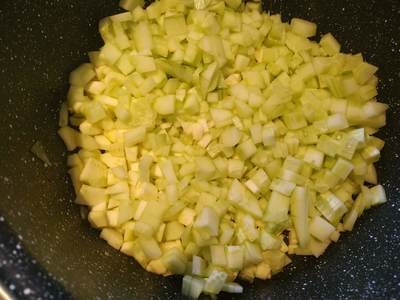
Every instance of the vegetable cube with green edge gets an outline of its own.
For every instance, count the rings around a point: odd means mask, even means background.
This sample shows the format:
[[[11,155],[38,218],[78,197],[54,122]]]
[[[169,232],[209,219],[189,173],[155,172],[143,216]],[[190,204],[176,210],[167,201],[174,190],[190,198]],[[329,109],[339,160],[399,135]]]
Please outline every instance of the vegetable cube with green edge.
[[[341,200],[330,192],[329,192],[319,195],[319,196],[314,204],[316,208],[320,211],[323,216],[334,225],[337,225],[343,216],[348,210]]]
[[[307,189],[302,187],[296,187],[293,192],[290,201],[290,212],[292,217],[292,221],[296,231],[297,238],[299,242],[300,247],[307,247],[309,240],[309,229],[308,218],[310,201],[308,196]]]

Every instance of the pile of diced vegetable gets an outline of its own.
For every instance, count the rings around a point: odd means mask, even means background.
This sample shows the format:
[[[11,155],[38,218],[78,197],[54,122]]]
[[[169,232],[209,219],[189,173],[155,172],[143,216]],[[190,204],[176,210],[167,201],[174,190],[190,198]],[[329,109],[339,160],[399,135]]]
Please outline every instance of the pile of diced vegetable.
[[[386,201],[384,189],[378,184],[374,163],[378,161],[384,142],[373,135],[384,125],[387,105],[377,102],[377,68],[363,61],[362,55],[340,54],[340,44],[330,33],[323,35],[319,42],[308,39],[316,35],[316,24],[300,19],[292,19],[290,24],[282,22],[280,15],[271,15],[261,11],[259,3],[236,0],[160,0],[143,9],[141,0],[122,0],[120,5],[128,11],[100,21],[100,32],[105,44],[99,51],[89,53],[90,61],[71,72],[68,99],[61,109],[59,133],[71,153],[68,157],[69,172],[77,195],[76,203],[89,207],[88,220],[111,246],[134,258],[148,271],[164,275],[183,274],[182,293],[196,299],[202,293],[215,295],[222,291],[240,293],[243,287],[233,281],[238,277],[250,281],[269,278],[290,263],[290,254],[320,256],[332,241],[337,242],[342,231],[350,231],[364,210]]]

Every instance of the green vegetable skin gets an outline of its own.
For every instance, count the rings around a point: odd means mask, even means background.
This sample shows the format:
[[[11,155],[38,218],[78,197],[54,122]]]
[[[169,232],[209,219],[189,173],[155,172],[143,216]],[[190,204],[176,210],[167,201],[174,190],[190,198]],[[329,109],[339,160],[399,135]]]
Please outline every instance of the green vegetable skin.
[[[337,241],[344,230],[351,230],[364,210],[386,201],[384,189],[378,184],[374,163],[378,161],[384,142],[372,135],[385,125],[386,105],[377,101],[377,68],[363,61],[361,54],[353,55],[340,53],[340,45],[331,34],[324,35],[319,43],[307,39],[316,35],[316,24],[295,18],[288,24],[282,22],[280,16],[261,12],[259,3],[243,3],[239,0],[158,0],[144,9],[140,0],[122,0],[120,5],[128,11],[100,21],[100,30],[105,46],[89,54],[90,63],[84,64],[71,73],[68,100],[61,108],[59,133],[71,153],[68,158],[69,172],[77,195],[76,203],[90,207],[89,220],[111,246],[134,258],[148,271],[163,275],[183,274],[182,293],[196,299],[202,293],[215,295],[221,292],[241,293],[243,288],[233,281],[238,277],[250,281],[269,278],[290,262],[289,254],[320,256],[332,241]],[[368,189],[366,183],[377,185]]]

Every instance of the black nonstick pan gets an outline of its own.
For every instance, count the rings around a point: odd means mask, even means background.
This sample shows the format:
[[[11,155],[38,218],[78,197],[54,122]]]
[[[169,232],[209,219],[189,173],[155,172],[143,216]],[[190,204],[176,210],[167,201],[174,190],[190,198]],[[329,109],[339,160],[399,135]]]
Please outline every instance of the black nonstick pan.
[[[86,53],[102,46],[97,27],[100,18],[119,12],[117,0],[34,0],[0,1],[0,287],[0,298],[35,299],[180,299],[180,278],[164,278],[145,272],[133,259],[111,249],[80,216],[79,209],[73,202],[74,196],[65,165],[66,153],[63,143],[56,134],[59,107],[67,92],[69,72],[87,59]],[[388,203],[368,211],[360,218],[352,232],[343,234],[339,242],[331,246],[320,259],[297,257],[292,265],[269,281],[256,281],[253,285],[245,284],[245,293],[239,296],[221,295],[220,299],[393,299],[400,298],[400,129],[400,2],[396,0],[331,0],[283,0],[263,2],[265,9],[281,13],[285,22],[295,16],[316,22],[320,33],[332,32],[342,44],[344,51],[355,53],[362,52],[368,61],[379,67],[379,99],[390,105],[387,126],[378,134],[387,142],[378,166],[380,181],[385,187],[389,199]],[[53,165],[47,167],[28,151],[35,141],[41,141]]]

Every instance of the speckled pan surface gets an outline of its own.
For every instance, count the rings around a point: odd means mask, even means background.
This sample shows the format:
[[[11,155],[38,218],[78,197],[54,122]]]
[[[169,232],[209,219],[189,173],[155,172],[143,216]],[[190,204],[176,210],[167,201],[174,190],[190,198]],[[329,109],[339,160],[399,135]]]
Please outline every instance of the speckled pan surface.
[[[66,93],[68,72],[86,60],[86,52],[99,48],[101,42],[97,30],[98,19],[117,12],[117,0],[95,0],[43,1],[14,0],[0,1],[0,216],[0,281],[19,299],[179,299],[180,287],[179,278],[162,278],[143,271],[134,261],[107,246],[79,215],[79,210],[73,203],[73,192],[66,174],[64,146],[56,134],[58,108]],[[245,294],[239,297],[224,295],[220,299],[361,299],[394,299],[400,297],[400,182],[399,178],[400,160],[399,112],[400,96],[400,4],[399,0],[343,1],[282,0],[265,2],[265,7],[275,12],[281,12],[285,21],[296,15],[319,23],[319,33],[332,32],[341,41],[346,51],[364,53],[367,60],[380,67],[380,99],[391,106],[388,118],[388,125],[380,134],[387,142],[379,168],[380,179],[386,189],[389,199],[387,204],[367,212],[356,225],[355,230],[342,236],[340,242],[330,247],[326,254],[318,260],[298,258],[291,267],[268,282],[257,281],[254,285],[245,285]],[[30,154],[29,149],[37,139],[45,146],[54,165],[47,168]]]

